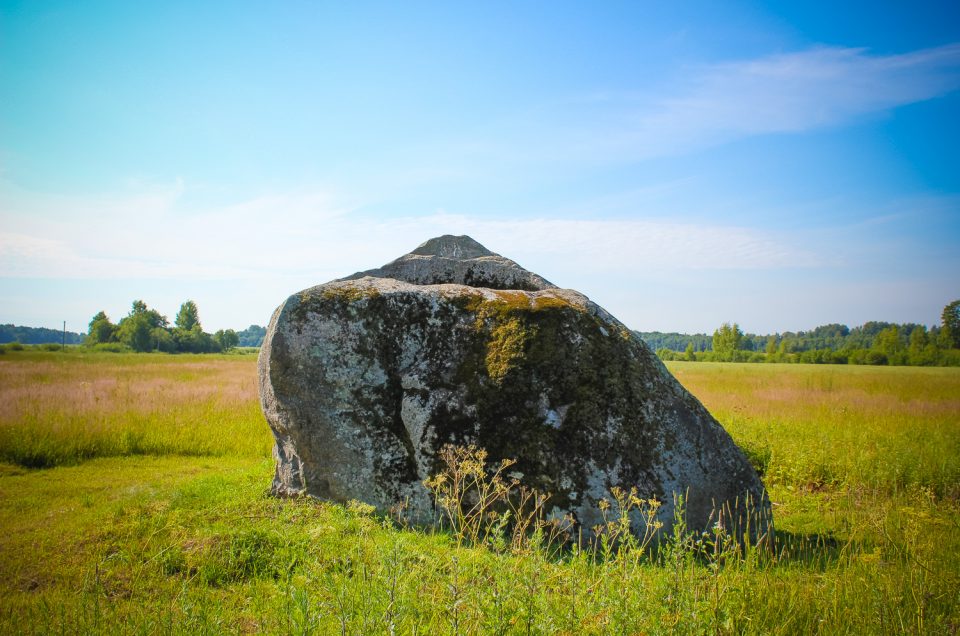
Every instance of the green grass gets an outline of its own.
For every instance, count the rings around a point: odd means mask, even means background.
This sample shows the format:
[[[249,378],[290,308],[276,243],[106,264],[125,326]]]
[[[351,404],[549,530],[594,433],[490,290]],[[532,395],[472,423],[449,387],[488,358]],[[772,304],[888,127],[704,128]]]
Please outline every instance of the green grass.
[[[135,356],[10,352],[0,362],[0,452],[6,462],[0,468],[0,633],[184,633],[398,634],[827,633],[955,633],[960,627],[960,507],[957,496],[959,370],[670,363],[671,369],[719,418],[765,470],[778,526],[775,548],[743,555],[665,540],[659,553],[568,551],[558,557],[529,543],[517,550],[462,544],[448,533],[403,528],[363,510],[308,500],[278,500],[266,495],[272,472],[268,430],[257,408],[254,357]],[[154,450],[117,441],[131,431],[151,431]],[[41,447],[47,468],[35,469],[17,447]],[[47,403],[65,395],[75,396],[74,410]],[[100,442],[79,445],[72,437],[79,434]],[[186,422],[201,432],[185,433]]]
[[[271,440],[256,397],[255,356],[226,355],[113,354],[74,352],[59,354],[28,352],[8,354],[0,364],[0,460],[33,468],[41,468],[74,463],[97,457],[134,455],[269,456]]]
[[[809,489],[866,488],[891,494],[923,488],[932,491],[938,498],[960,498],[960,369],[892,367],[879,368],[776,364],[766,365],[671,362],[668,367],[712,412],[763,471],[766,484]]]

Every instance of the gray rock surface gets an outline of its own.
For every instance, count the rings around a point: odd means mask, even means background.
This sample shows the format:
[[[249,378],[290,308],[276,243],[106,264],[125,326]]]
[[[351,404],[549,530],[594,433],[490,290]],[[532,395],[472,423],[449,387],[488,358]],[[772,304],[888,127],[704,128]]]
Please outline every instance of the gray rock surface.
[[[561,289],[467,237],[440,236],[386,266],[313,287],[290,296],[273,315],[259,356],[261,403],[275,438],[276,473],[272,491],[279,495],[305,494],[338,501],[356,499],[384,509],[404,500],[419,519],[431,517],[431,501],[422,481],[439,470],[437,452],[445,443],[475,444],[488,450],[491,462],[513,457],[524,484],[552,493],[549,506],[554,514],[573,513],[586,529],[599,521],[597,503],[613,486],[638,487],[642,498],[655,497],[665,503],[659,516],[670,525],[675,494],[687,494],[687,522],[693,527],[707,527],[717,506],[730,504],[738,515],[747,496],[767,508],[762,483],[741,451],[706,409],[676,381],[646,344],[612,316],[578,292]]]
[[[459,284],[473,287],[506,290],[538,291],[557,287],[539,276],[524,269],[511,260],[489,251],[483,246],[468,236],[454,236],[446,235],[429,240],[413,251],[380,268],[357,273],[342,280],[356,280],[366,277],[394,279],[418,285]]]

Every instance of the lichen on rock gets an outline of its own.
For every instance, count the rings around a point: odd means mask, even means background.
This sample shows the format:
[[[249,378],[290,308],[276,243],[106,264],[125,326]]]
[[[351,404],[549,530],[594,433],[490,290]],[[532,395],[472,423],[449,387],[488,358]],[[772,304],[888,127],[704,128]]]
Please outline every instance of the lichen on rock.
[[[729,436],[696,399],[683,389],[646,345],[617,320],[577,291],[561,289],[467,237],[444,236],[431,240],[388,265],[292,294],[274,313],[259,359],[261,402],[276,440],[273,491],[280,495],[305,494],[338,501],[359,500],[382,509],[406,501],[415,517],[429,519],[432,505],[422,481],[439,470],[438,453],[443,444],[473,444],[486,449],[492,462],[512,458],[526,485],[551,493],[548,505],[554,514],[572,513],[587,530],[599,520],[597,504],[615,486],[637,486],[642,497],[662,500],[661,521],[672,522],[674,494],[686,494],[687,523],[704,528],[722,504],[737,506],[749,496],[760,509],[768,505],[758,476]]]

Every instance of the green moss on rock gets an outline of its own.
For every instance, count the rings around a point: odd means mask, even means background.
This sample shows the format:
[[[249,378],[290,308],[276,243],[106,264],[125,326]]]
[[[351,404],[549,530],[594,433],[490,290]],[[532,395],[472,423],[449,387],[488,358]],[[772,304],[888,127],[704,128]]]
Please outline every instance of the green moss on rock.
[[[486,365],[487,375],[496,382],[501,382],[506,376],[514,364],[523,359],[527,346],[527,340],[535,336],[535,331],[526,326],[518,317],[510,317],[496,325],[491,331],[490,338],[487,343]]]

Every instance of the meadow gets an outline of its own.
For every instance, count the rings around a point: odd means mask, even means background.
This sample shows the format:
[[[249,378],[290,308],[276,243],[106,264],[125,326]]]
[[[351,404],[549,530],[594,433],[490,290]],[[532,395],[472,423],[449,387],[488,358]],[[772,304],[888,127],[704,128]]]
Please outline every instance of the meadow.
[[[267,495],[272,472],[271,438],[257,400],[255,356],[8,352],[0,363],[0,633],[563,634],[641,634],[956,633],[960,628],[960,369],[670,362],[667,367],[716,415],[762,473],[772,499],[776,531],[767,546],[741,546],[719,532],[700,534],[679,530],[654,548],[631,543],[559,548],[535,537],[516,546],[496,538],[470,542],[446,529],[416,529],[357,504],[344,506],[310,500],[278,500]]]

